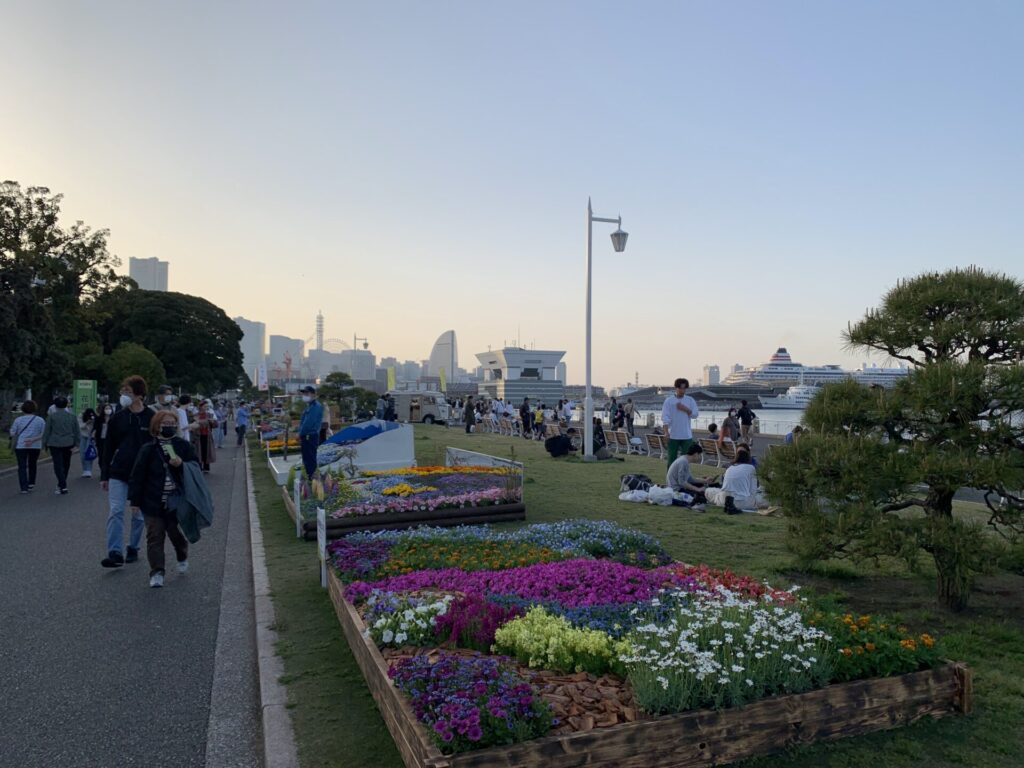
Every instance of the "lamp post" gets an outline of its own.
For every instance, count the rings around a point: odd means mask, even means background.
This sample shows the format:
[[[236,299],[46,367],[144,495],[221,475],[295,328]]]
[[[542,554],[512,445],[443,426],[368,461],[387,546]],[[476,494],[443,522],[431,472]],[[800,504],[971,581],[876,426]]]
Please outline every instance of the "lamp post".
[[[593,407],[591,365],[592,354],[591,349],[592,323],[591,319],[592,289],[592,238],[593,222],[613,223],[618,227],[611,235],[614,251],[619,254],[625,250],[628,234],[621,229],[621,216],[617,218],[608,218],[594,217],[592,210],[591,201],[588,197],[587,218],[586,297],[586,313],[585,370],[586,382],[584,406],[584,461],[594,461],[593,448]]]

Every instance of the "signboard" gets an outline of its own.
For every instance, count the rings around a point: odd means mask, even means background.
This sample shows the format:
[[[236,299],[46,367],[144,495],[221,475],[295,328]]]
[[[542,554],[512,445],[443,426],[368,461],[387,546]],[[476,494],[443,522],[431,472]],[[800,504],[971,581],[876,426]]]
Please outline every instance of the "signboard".
[[[321,588],[327,588],[326,548],[327,542],[326,519],[325,509],[322,507],[317,507],[317,545],[320,564]]]
[[[440,392],[446,392],[447,388],[446,372],[444,367],[441,367],[439,371],[440,385]]]
[[[387,389],[390,391],[396,389],[396,375],[394,366],[387,369]]]
[[[72,408],[76,416],[80,416],[83,411],[88,408],[96,409],[97,405],[97,382],[94,380],[76,380],[73,382],[72,397]]]
[[[266,364],[262,362],[258,367],[256,372],[257,376],[257,387],[259,391],[268,391],[269,389]]]

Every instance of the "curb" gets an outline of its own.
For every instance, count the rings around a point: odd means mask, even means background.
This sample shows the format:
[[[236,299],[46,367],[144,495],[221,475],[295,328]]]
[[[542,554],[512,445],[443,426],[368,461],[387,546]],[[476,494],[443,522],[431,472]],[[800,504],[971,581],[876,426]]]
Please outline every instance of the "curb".
[[[249,446],[245,444],[245,453],[254,594],[257,654],[265,768],[298,768],[299,763],[290,714],[287,708],[287,690],[278,680],[284,673],[283,662],[274,649],[278,638],[275,628],[275,615],[266,565],[262,534],[255,501],[252,468],[249,456]]]

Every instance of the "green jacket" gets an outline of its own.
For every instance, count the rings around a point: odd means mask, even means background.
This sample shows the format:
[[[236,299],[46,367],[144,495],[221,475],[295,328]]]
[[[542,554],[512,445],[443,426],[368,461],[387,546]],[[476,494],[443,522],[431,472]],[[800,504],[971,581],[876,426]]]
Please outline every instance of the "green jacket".
[[[78,423],[76,417],[66,409],[56,411],[47,417],[41,444],[48,448],[57,448],[72,447],[78,444],[80,435]]]

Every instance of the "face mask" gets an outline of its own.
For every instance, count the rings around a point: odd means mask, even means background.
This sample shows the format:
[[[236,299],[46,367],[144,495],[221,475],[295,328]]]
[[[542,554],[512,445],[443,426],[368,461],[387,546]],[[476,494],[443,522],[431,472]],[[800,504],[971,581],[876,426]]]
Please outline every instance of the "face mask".
[[[307,403],[311,402],[313,398],[312,397],[308,395],[303,395],[302,398],[303,402]]]
[[[119,399],[120,405],[124,408],[128,408],[133,402],[133,397],[126,394],[122,394]]]
[[[162,397],[162,402],[165,404],[171,404],[173,401],[173,395],[166,395]]]
[[[176,427],[169,425],[165,425],[161,427],[160,433],[161,437],[166,438],[173,438],[177,431]]]
[[[104,414],[109,416],[110,415],[112,414],[112,409],[108,408],[107,407],[104,411]]]

